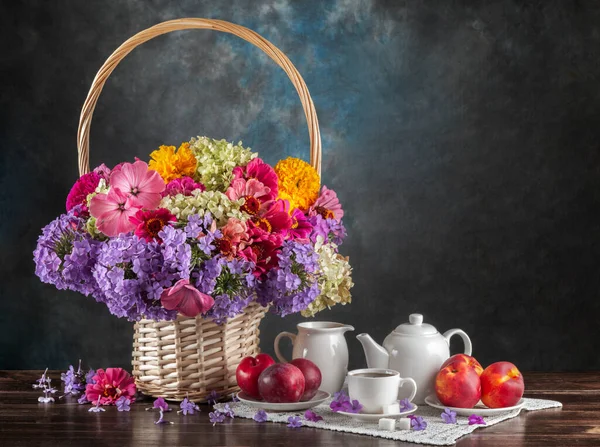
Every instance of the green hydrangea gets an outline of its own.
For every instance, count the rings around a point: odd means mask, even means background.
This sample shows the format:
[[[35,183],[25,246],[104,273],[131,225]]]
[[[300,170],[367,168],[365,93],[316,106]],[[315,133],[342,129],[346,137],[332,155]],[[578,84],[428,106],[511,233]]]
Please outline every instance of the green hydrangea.
[[[351,275],[352,270],[347,258],[340,255],[337,251],[337,245],[332,242],[324,243],[323,237],[319,236],[315,245],[315,250],[319,256],[318,262],[320,269],[320,273],[318,281],[320,292],[319,296],[300,314],[305,317],[312,317],[317,313],[336,304],[340,304],[344,305],[351,302],[351,295],[350,290],[353,286]]]
[[[211,213],[216,222],[218,227],[223,227],[231,216],[244,221],[248,218],[240,209],[244,202],[244,198],[237,201],[232,201],[223,193],[216,191],[204,191],[194,190],[191,196],[186,196],[179,194],[172,196],[166,196],[161,200],[160,207],[166,208],[177,217],[178,221],[186,221],[190,215],[195,214],[203,215],[207,212]]]
[[[245,166],[254,158],[259,154],[253,152],[248,148],[244,148],[241,141],[236,145],[224,140],[217,140],[202,136],[190,139],[190,148],[193,152],[197,160],[196,180],[204,184],[208,190],[225,192],[233,178],[232,170],[237,166]]]

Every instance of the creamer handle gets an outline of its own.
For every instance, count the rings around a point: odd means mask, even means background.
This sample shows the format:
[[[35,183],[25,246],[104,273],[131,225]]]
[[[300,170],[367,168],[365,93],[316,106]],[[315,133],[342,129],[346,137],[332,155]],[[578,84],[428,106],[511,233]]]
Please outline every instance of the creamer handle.
[[[279,345],[281,338],[286,337],[291,339],[293,345],[295,343],[296,335],[292,333],[288,332],[281,332],[281,333],[277,335],[274,341],[274,348],[276,356],[281,363],[288,363],[288,361],[281,353],[279,347]]]

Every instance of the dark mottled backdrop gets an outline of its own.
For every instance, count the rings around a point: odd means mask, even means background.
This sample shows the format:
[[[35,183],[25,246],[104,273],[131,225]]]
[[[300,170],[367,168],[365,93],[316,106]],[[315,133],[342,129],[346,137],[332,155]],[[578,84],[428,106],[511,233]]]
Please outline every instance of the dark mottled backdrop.
[[[304,76],[319,112],[324,148],[324,183],[338,191],[345,205],[349,235],[342,251],[351,257],[355,272],[354,304],[324,312],[318,318],[350,323],[381,341],[390,330],[417,310],[442,331],[457,326],[469,332],[481,363],[512,359],[524,370],[600,369],[597,341],[600,337],[599,315],[600,201],[600,8],[597,1],[521,1],[463,2],[446,0],[380,2],[373,0],[304,1],[63,1],[5,1],[0,8],[1,52],[0,265],[0,368],[63,368],[81,357],[92,366],[129,365],[132,325],[109,315],[106,307],[74,293],[59,291],[36,280],[31,254],[40,228],[64,210],[65,195],[77,177],[75,137],[79,111],[96,71],[112,50],[134,33],[163,20],[189,16],[220,18],[248,26],[271,40],[289,56]],[[111,76],[97,106],[91,137],[92,164],[112,164],[138,156],[143,158],[160,144],[177,144],[197,134],[243,141],[273,163],[286,155],[308,156],[307,133],[299,101],[286,75],[258,50],[232,36],[206,31],[187,31],[161,37],[134,51]],[[268,316],[262,325],[262,347],[270,353],[276,332],[291,329],[300,318]],[[349,333],[352,366],[363,364],[362,349]]]

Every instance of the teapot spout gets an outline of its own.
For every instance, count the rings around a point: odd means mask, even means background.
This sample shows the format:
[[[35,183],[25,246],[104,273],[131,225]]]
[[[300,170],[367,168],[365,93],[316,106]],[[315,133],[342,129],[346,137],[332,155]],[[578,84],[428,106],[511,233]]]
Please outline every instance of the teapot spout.
[[[363,333],[356,337],[362,345],[364,350],[368,368],[388,368],[389,362],[389,354],[383,347],[375,342],[370,335]]]

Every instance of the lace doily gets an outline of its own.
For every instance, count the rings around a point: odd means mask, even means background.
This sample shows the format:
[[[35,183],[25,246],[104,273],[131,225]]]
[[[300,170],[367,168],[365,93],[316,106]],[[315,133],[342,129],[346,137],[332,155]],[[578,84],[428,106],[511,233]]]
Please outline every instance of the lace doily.
[[[329,408],[329,400],[310,410],[323,417],[323,421],[315,422],[307,421],[304,417],[304,412],[267,412],[269,422],[287,423],[290,416],[299,416],[304,426],[351,433],[367,435],[401,441],[434,445],[453,445],[461,437],[479,428],[484,428],[518,416],[521,410],[532,411],[563,407],[560,402],[548,400],[525,398],[525,404],[522,409],[496,416],[485,417],[486,425],[468,425],[468,417],[457,416],[457,424],[445,424],[440,416],[441,411],[423,404],[414,414],[418,416],[422,416],[427,423],[427,428],[422,431],[407,430],[385,431],[379,430],[377,422],[364,422],[332,412]],[[230,407],[234,410],[236,417],[252,418],[258,410],[241,402],[229,402]],[[215,408],[222,409],[225,404],[218,404]]]

